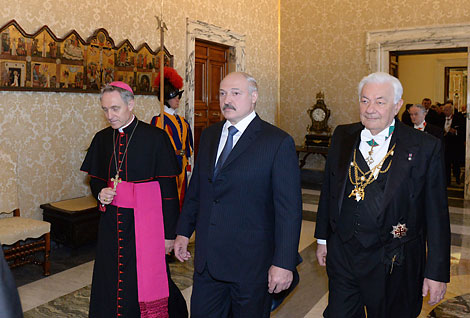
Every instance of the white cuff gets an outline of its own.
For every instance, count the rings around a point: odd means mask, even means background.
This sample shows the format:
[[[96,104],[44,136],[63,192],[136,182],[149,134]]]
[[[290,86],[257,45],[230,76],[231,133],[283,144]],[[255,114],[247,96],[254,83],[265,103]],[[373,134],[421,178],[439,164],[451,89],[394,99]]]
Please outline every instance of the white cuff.
[[[99,192],[97,197],[100,204],[100,205],[104,207],[104,205],[101,201],[100,197],[100,193]]]
[[[317,239],[317,244],[324,245],[328,244],[326,243],[328,242],[324,239]]]

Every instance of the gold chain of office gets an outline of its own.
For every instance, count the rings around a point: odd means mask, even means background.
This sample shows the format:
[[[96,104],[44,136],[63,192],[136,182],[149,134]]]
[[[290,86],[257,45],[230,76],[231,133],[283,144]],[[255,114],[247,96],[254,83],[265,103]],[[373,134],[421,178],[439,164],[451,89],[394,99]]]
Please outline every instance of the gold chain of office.
[[[387,158],[390,156],[393,156],[395,145],[391,148],[380,162],[370,170],[364,173],[357,164],[356,159],[356,148],[354,151],[353,160],[351,163],[349,170],[349,179],[354,188],[348,197],[349,198],[353,196],[356,198],[356,201],[364,200],[365,192],[365,188],[369,185],[376,180],[375,175],[378,168],[380,173],[386,173],[390,168],[392,161],[391,159],[387,167],[383,170],[381,170],[382,166]],[[353,179],[353,171],[354,173],[354,182]]]

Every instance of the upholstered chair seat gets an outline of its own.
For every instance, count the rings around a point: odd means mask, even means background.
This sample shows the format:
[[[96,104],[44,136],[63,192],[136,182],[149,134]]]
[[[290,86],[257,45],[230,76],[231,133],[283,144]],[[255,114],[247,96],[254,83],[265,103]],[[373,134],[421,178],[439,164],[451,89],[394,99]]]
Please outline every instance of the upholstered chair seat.
[[[20,213],[18,195],[18,179],[16,167],[16,155],[0,149],[0,164],[2,168],[0,170],[0,192],[0,242],[4,251],[5,259],[11,268],[30,263],[42,265],[44,275],[50,275],[50,263],[49,259],[50,249],[50,223],[44,221],[21,217]],[[37,255],[42,254],[42,259],[38,260]]]
[[[49,232],[51,227],[49,222],[42,221],[28,218],[18,217],[8,217],[0,220],[0,243],[8,245],[12,245],[16,242],[32,238],[36,239]]]

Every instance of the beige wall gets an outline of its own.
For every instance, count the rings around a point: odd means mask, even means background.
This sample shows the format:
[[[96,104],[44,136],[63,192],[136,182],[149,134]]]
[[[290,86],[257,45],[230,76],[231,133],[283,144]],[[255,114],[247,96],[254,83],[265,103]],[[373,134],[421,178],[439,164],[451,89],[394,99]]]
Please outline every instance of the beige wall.
[[[313,1],[295,0],[281,0],[281,93],[280,102],[282,114],[280,126],[293,135],[297,143],[302,143],[309,120],[306,110],[315,103],[316,93],[323,89],[325,93],[325,102],[332,112],[330,126],[358,121],[359,118],[356,85],[368,71],[365,53],[366,31],[381,30],[450,23],[467,23],[470,19],[470,0],[448,0],[444,1],[422,0],[366,0],[360,1],[344,0],[340,1],[322,0]]]
[[[20,183],[20,205],[24,215],[42,218],[39,204],[86,195],[89,191],[85,176],[79,169],[87,148],[94,133],[107,125],[98,106],[97,95],[87,94],[20,92],[0,92],[0,146],[17,152]],[[259,79],[261,97],[257,107],[262,117],[273,122],[278,101],[278,0],[244,1],[210,1],[174,0],[165,2],[164,16],[168,29],[165,46],[174,55],[176,68],[182,76],[185,71],[186,18],[204,21],[246,36],[246,69]],[[33,33],[44,25],[48,25],[57,36],[62,37],[74,28],[85,40],[97,28],[106,28],[116,44],[128,38],[135,47],[145,41],[154,49],[160,45],[154,16],[160,14],[160,1],[128,0],[103,1],[85,0],[80,1],[32,0],[12,1],[0,0],[0,26],[15,18],[27,33]],[[158,106],[153,97],[138,97],[136,114],[141,119],[147,121],[157,112]]]

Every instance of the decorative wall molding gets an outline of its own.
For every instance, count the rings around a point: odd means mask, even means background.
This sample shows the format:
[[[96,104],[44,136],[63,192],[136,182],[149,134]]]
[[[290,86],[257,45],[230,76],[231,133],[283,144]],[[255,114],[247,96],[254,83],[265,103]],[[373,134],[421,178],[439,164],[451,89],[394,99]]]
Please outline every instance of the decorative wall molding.
[[[448,25],[398,29],[375,31],[367,32],[366,39],[366,59],[370,72],[381,71],[388,72],[389,66],[389,51],[412,50],[421,50],[447,48],[466,47],[470,46],[470,24],[457,24],[455,25]]]
[[[381,71],[385,72],[389,72],[389,51],[423,50],[453,48],[467,48],[467,73],[470,66],[470,28],[470,24],[455,24],[451,25],[434,26],[377,31],[367,32],[366,49],[366,58],[369,68],[369,72]],[[465,199],[469,201],[470,197],[470,129],[467,128],[466,143],[465,185],[464,191]],[[470,90],[467,89],[467,109],[470,109]],[[468,76],[467,81],[467,87],[470,87],[470,79]],[[469,127],[470,116],[467,116],[467,127]]]
[[[193,128],[194,126],[194,100],[195,60],[195,44],[196,38],[230,46],[229,67],[229,71],[244,71],[246,63],[245,48],[245,35],[240,35],[235,33],[228,29],[224,29],[201,21],[195,21],[187,19],[186,44],[186,63],[185,86],[187,90],[185,105],[185,117],[190,123]]]
[[[116,80],[124,81],[131,86],[136,94],[155,94],[152,84],[159,70],[159,47],[154,51],[145,42],[135,49],[127,38],[116,46],[106,30],[102,28],[96,30],[86,41],[74,30],[70,31],[65,37],[59,38],[45,25],[33,34],[26,33],[14,19],[0,28],[0,90],[23,90],[90,93],[97,93],[103,84]],[[165,65],[173,67],[173,56],[165,49]]]

